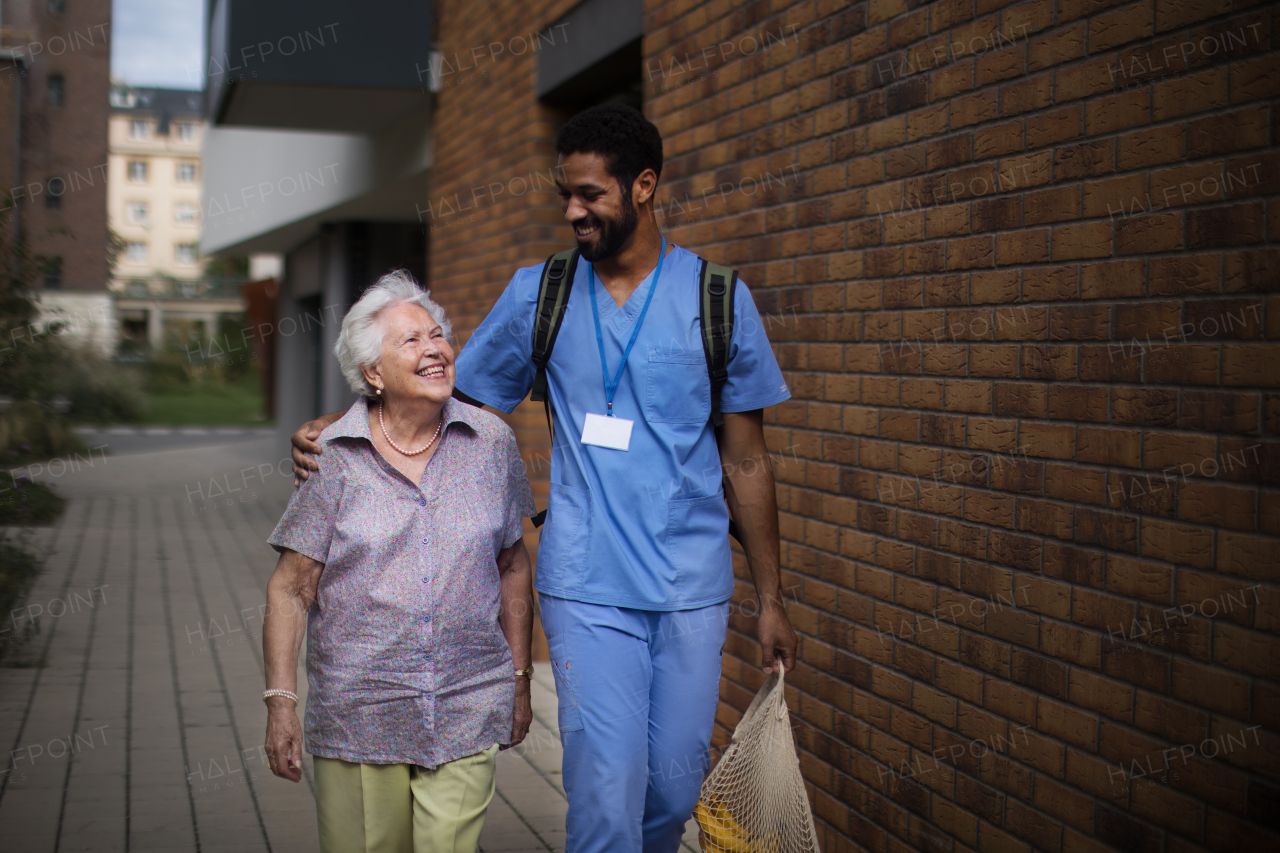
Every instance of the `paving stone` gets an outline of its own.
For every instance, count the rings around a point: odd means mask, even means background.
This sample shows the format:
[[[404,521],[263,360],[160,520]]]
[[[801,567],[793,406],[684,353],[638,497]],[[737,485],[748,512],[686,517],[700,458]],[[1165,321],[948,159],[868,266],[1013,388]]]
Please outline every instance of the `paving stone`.
[[[300,784],[288,784],[267,773],[258,759],[266,717],[262,703],[261,610],[277,554],[264,544],[292,490],[286,477],[260,485],[257,500],[215,510],[197,506],[184,489],[213,475],[282,458],[282,442],[270,436],[224,446],[110,457],[114,464],[62,478],[57,487],[69,498],[64,517],[33,540],[48,559],[25,604],[45,605],[70,591],[84,597],[97,586],[100,601],[53,620],[43,616],[35,647],[23,651],[45,657],[44,668],[0,667],[0,753],[35,745],[45,752],[0,779],[0,853],[51,851],[61,826],[61,851],[124,849],[127,804],[128,849],[159,853],[194,850],[197,831],[202,853],[265,851],[264,828],[274,853],[312,853],[318,849],[310,756]],[[533,681],[534,723],[525,744],[499,755],[497,789],[481,840],[481,850],[505,853],[563,851],[565,800],[559,772],[561,760],[554,681],[541,665]],[[51,742],[101,727],[96,745],[53,758],[47,752]]]

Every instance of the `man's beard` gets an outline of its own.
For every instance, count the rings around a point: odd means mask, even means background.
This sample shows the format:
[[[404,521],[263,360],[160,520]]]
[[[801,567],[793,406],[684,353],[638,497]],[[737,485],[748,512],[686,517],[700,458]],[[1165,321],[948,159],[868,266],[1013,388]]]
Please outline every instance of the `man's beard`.
[[[598,226],[598,242],[592,247],[579,241],[578,245],[582,257],[593,263],[606,259],[616,254],[638,227],[639,214],[628,198],[624,198],[621,215],[615,219],[605,219],[589,214],[573,223],[575,229],[580,226]]]

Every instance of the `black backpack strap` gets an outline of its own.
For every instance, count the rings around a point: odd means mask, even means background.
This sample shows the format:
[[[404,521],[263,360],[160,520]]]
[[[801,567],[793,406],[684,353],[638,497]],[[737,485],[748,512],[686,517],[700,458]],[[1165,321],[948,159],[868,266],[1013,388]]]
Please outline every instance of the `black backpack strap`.
[[[699,303],[701,336],[711,387],[711,422],[714,429],[723,426],[723,418],[720,408],[720,395],[727,378],[727,366],[734,321],[734,297],[738,275],[737,271],[702,259],[700,269]],[[742,542],[737,526],[731,518],[729,525],[729,535]]]
[[[580,252],[575,248],[556,253],[550,256],[544,264],[540,280],[532,339],[532,360],[537,368],[531,391],[531,400],[543,402],[549,432],[553,441],[550,404],[546,366],[550,358],[560,329],[571,290]],[[545,509],[531,518],[535,527],[543,526],[547,513]]]
[[[700,323],[704,353],[711,384],[711,420],[713,427],[719,428],[724,424],[720,408],[720,393],[727,379],[727,366],[734,321],[734,296],[738,275],[737,271],[702,259],[700,270]]]

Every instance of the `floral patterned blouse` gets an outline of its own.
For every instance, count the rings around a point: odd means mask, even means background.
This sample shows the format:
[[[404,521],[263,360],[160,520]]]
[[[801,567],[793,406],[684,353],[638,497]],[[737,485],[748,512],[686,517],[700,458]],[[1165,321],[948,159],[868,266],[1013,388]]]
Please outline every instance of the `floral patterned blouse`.
[[[277,550],[291,549],[324,564],[316,600],[308,615],[307,669],[309,690],[303,726],[308,750],[314,755],[360,763],[411,763],[431,768],[509,741],[515,684],[512,654],[499,625],[500,585],[496,556],[522,537],[523,519],[534,514],[532,495],[512,430],[497,416],[453,399],[445,402],[440,442],[417,485],[395,469],[375,450],[370,433],[367,401],[361,400],[321,434],[320,468],[296,490],[269,541]]]

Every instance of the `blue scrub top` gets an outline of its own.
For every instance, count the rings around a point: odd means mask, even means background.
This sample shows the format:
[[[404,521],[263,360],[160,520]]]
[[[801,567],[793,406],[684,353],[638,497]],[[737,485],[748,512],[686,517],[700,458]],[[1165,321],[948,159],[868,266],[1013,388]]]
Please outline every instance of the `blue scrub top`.
[[[596,604],[660,611],[696,608],[727,601],[734,589],[717,443],[710,422],[710,382],[701,342],[697,255],[675,246],[666,257],[654,297],[616,391],[613,414],[635,421],[628,452],[580,443],[586,413],[606,414],[604,381],[588,289],[588,262],[581,260],[547,372],[554,424],[548,515],[538,549],[536,587],[539,593]],[[520,269],[456,360],[457,387],[472,398],[508,413],[529,394],[536,371],[531,357],[533,320],[542,265]],[[736,287],[734,326],[721,405],[724,412],[750,411],[779,403],[791,397],[747,286]],[[652,282],[652,272],[620,308],[597,279],[597,302],[610,373],[615,372]]]

